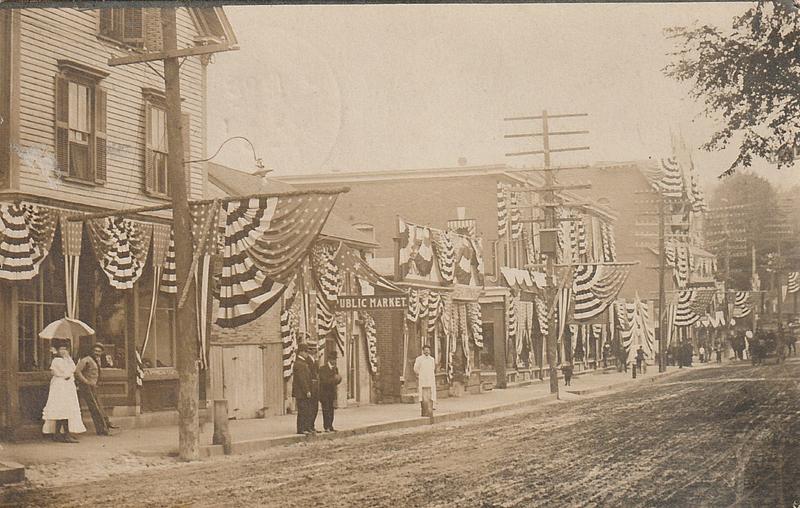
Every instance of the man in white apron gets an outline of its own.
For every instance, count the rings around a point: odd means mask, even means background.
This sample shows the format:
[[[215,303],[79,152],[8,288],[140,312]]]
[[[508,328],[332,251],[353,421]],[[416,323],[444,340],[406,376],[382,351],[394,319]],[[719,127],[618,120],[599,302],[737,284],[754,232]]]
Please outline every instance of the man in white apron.
[[[437,398],[436,393],[435,360],[431,355],[431,347],[426,344],[423,348],[423,354],[417,357],[414,364],[414,371],[417,376],[420,402],[423,400],[423,388],[429,388],[431,392],[431,399],[435,408]]]

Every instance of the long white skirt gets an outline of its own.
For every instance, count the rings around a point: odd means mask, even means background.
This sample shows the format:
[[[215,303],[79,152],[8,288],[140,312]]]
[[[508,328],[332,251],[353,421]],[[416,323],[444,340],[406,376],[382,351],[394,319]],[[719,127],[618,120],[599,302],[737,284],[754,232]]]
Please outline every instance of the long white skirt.
[[[81,415],[79,402],[76,385],[72,379],[68,380],[61,377],[52,377],[50,385],[48,399],[43,411],[42,417],[45,421],[42,431],[46,434],[50,434],[55,433],[55,426],[56,420],[67,420],[70,433],[81,433],[86,431]]]

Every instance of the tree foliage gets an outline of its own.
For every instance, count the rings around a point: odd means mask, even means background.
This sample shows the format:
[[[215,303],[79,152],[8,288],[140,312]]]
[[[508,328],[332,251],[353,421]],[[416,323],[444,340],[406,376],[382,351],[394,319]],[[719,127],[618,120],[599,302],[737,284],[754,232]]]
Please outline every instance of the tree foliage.
[[[754,157],[760,157],[775,163],[780,168],[792,165],[796,147],[800,146],[800,17],[796,9],[781,3],[768,4],[760,3],[734,19],[731,29],[724,32],[715,26],[674,27],[666,30],[666,36],[675,41],[676,49],[671,53],[672,61],[664,70],[666,75],[691,85],[690,94],[693,98],[704,103],[705,115],[720,121],[721,126],[702,147],[709,151],[725,149],[731,142],[741,139],[737,158],[722,175],[731,175],[739,168],[751,166]]]

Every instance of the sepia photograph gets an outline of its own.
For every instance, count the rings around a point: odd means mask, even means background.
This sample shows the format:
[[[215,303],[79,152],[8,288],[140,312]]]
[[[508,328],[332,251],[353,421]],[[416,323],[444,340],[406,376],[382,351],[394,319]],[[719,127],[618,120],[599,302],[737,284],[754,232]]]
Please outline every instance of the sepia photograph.
[[[156,1],[0,1],[0,507],[548,507],[800,507],[800,104],[800,0],[677,2],[534,1],[521,3]]]

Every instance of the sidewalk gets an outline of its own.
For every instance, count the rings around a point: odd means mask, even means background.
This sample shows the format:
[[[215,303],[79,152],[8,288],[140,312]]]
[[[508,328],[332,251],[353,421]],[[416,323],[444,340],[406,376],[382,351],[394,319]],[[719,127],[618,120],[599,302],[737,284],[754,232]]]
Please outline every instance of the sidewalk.
[[[356,407],[337,410],[335,419],[336,433],[322,433],[313,438],[295,434],[296,415],[273,416],[262,419],[230,421],[230,430],[233,441],[232,453],[247,453],[271,447],[317,439],[330,439],[437,423],[515,409],[554,399],[549,392],[549,382],[536,382],[531,385],[501,390],[497,389],[479,394],[439,400],[433,419],[420,417],[420,406],[416,404],[385,404]],[[62,463],[76,460],[89,461],[118,460],[121,456],[158,457],[177,455],[177,426],[165,426],[124,430],[111,437],[84,434],[79,436],[80,444],[53,443],[44,439],[30,442],[0,444],[0,460],[12,461],[27,466]],[[647,374],[632,380],[630,373],[591,371],[573,378],[572,386],[566,387],[560,382],[561,398],[572,400],[582,395],[650,382],[660,377],[678,372],[679,368],[671,367],[666,373],[658,374],[656,366],[651,366]],[[208,423],[201,426],[201,457],[223,455],[222,445],[211,445],[213,425]]]

